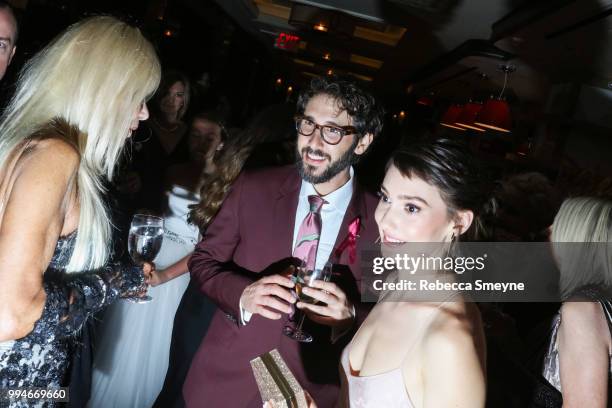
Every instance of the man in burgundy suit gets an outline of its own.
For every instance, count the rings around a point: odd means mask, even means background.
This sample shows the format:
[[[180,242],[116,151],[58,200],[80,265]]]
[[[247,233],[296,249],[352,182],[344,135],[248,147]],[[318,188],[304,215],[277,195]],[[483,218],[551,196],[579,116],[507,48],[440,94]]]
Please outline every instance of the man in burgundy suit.
[[[360,302],[359,288],[361,280],[361,246],[373,244],[378,236],[373,214],[377,204],[376,198],[359,187],[354,179],[351,164],[365,152],[382,127],[382,110],[373,97],[350,82],[317,78],[299,98],[296,121],[298,165],[246,173],[237,179],[219,212],[189,261],[189,268],[201,291],[216,303],[219,309],[193,361],[183,388],[183,394],[187,407],[225,408],[262,407],[262,402],[249,362],[257,356],[277,348],[300,383],[322,408],[333,406],[338,398],[338,365],[341,352],[367,314],[368,306]],[[311,343],[300,343],[284,335],[283,329],[296,301],[291,291],[294,283],[287,277],[288,261],[296,252],[296,241],[302,242],[303,229],[309,217],[319,217],[315,267],[320,268],[329,260],[334,264],[332,281],[320,289],[313,289],[307,294],[323,302],[315,306],[295,305],[309,317],[303,327],[315,338]],[[323,204],[313,210],[312,199]]]

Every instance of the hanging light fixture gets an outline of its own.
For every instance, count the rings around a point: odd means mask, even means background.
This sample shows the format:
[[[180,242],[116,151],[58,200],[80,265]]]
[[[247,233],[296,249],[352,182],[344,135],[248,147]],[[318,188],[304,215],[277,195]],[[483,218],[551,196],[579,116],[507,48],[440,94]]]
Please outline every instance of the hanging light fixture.
[[[481,132],[484,132],[485,130],[475,125],[475,121],[479,114],[483,108],[483,105],[480,103],[474,102],[470,100],[463,108],[456,120],[455,125],[461,127]]]
[[[455,125],[456,120],[461,113],[463,106],[454,104],[447,109],[440,122],[441,125],[447,127],[462,131],[465,131],[465,129]]]
[[[456,121],[455,125],[467,129],[474,130],[480,132],[484,132],[487,130],[478,126],[474,123],[476,120],[483,107],[481,100],[475,100],[476,96],[474,96],[469,99]],[[481,82],[488,78],[487,74],[480,72],[476,72],[480,82]],[[476,95],[479,87],[478,84],[473,84],[472,95]]]
[[[474,123],[479,126],[489,129],[507,133],[511,132],[512,123],[509,106],[503,97],[503,94],[507,85],[508,75],[516,70],[516,67],[512,65],[500,65],[500,70],[504,72],[504,85],[498,97],[489,99],[485,104],[477,119],[476,119]]]

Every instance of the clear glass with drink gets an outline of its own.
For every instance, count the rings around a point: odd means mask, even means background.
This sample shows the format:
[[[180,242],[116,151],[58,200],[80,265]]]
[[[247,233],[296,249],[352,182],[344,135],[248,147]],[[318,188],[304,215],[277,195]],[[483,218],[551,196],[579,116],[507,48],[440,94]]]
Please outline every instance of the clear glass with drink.
[[[295,268],[295,274],[291,277],[295,284],[295,292],[301,302],[312,304],[317,304],[319,301],[303,293],[302,289],[305,287],[310,287],[314,281],[318,280],[325,281],[330,281],[332,274],[332,263],[328,261],[322,269],[309,269],[303,264]],[[309,343],[313,341],[313,336],[301,329],[305,318],[305,313],[300,311],[301,316],[298,324],[295,328],[290,325],[285,326],[283,330],[284,334],[296,341]]]
[[[135,214],[132,219],[128,239],[128,250],[131,258],[136,265],[142,265],[146,262],[153,262],[161,247],[163,239],[164,229],[164,221],[161,217],[143,214]],[[147,295],[140,298],[131,298],[128,300],[138,303],[146,303],[153,299]]]

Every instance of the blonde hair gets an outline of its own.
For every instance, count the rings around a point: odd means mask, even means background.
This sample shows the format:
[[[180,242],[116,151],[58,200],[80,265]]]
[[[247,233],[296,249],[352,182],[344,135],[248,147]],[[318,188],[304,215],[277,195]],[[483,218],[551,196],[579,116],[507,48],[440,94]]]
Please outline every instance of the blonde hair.
[[[71,272],[103,266],[110,254],[111,225],[101,195],[105,191],[101,181],[104,176],[110,180],[133,119],[143,103],[153,94],[159,83],[161,68],[154,49],[138,29],[109,16],[98,16],[83,20],[71,26],[31,59],[20,74],[16,92],[0,120],[0,163],[4,163],[8,155],[24,141],[30,138],[53,119],[60,118],[79,129],[77,140],[68,141],[79,150],[80,160],[77,176],[78,199],[80,207],[79,224],[75,247],[67,268]]]
[[[565,199],[555,218],[552,228],[551,240],[560,271],[560,287],[562,295],[566,298],[579,288],[589,285],[603,285],[609,288],[612,284],[612,249],[609,245],[612,241],[612,201],[600,198],[586,197]]]

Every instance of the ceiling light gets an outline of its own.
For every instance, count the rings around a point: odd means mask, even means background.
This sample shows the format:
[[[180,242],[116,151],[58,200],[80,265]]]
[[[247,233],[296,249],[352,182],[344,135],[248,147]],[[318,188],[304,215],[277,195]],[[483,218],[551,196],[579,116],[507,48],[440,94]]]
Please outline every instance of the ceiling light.
[[[470,101],[464,106],[455,123],[456,126],[458,126],[478,131],[483,133],[485,130],[479,127],[475,126],[475,121],[478,115],[483,108],[482,104]]]
[[[512,122],[509,105],[503,97],[503,94],[507,85],[508,75],[516,70],[516,67],[512,65],[503,65],[499,67],[504,73],[504,85],[498,97],[489,99],[485,104],[484,107],[474,122],[475,125],[489,129],[508,133],[511,132]]]
[[[440,122],[441,125],[447,127],[462,131],[465,131],[465,129],[455,125],[455,123],[462,110],[462,105],[451,105],[447,110],[443,116]]]

